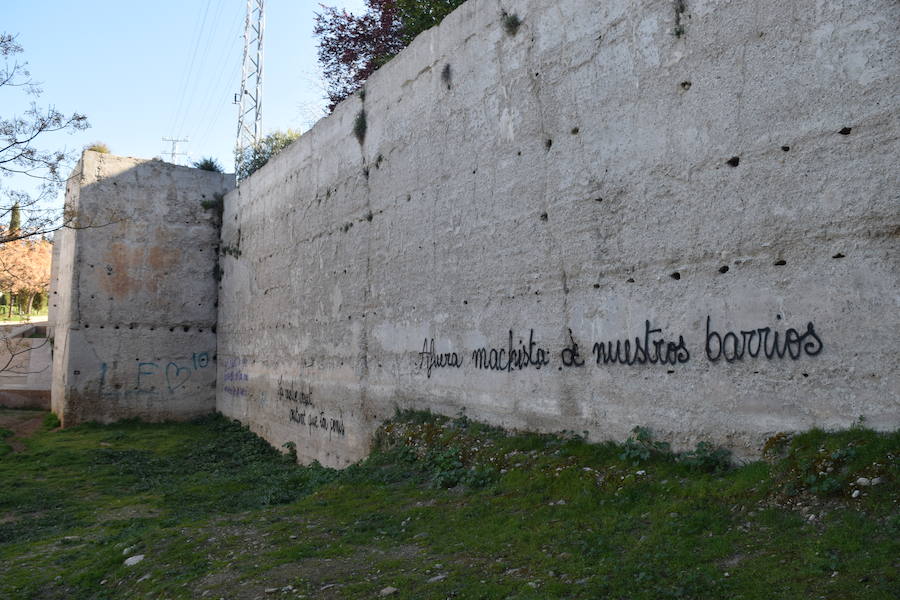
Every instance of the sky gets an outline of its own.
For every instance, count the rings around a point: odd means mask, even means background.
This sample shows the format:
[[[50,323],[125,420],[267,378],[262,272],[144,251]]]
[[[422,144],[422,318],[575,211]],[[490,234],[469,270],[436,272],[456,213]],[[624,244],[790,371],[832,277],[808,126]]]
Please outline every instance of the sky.
[[[25,50],[18,58],[27,61],[33,80],[40,82],[43,92],[36,102],[68,114],[76,111],[87,116],[91,126],[87,131],[45,137],[42,147],[80,149],[96,141],[106,143],[114,154],[144,158],[171,158],[172,145],[161,138],[188,138],[190,142],[178,144],[178,151],[187,153],[174,161],[183,164],[212,156],[230,173],[233,169],[233,151],[236,140],[238,107],[232,101],[239,90],[246,0],[0,0],[1,31],[18,35],[17,41]],[[291,128],[305,131],[325,114],[326,103],[313,30],[315,13],[321,10],[319,3],[361,13],[364,0],[265,0],[265,15],[262,108],[264,133]],[[12,89],[0,89],[0,115],[6,119],[27,109],[29,99]]]

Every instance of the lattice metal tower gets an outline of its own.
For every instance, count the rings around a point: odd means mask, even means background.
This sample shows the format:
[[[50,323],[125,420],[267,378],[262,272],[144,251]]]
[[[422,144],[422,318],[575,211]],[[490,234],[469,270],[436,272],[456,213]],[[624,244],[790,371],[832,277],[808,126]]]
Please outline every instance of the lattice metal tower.
[[[263,37],[265,20],[264,15],[264,0],[247,0],[247,8],[245,24],[241,87],[239,94],[235,96],[235,101],[239,106],[238,128],[236,146],[237,157],[241,155],[245,148],[252,147],[262,139],[262,108],[261,95],[263,71]]]

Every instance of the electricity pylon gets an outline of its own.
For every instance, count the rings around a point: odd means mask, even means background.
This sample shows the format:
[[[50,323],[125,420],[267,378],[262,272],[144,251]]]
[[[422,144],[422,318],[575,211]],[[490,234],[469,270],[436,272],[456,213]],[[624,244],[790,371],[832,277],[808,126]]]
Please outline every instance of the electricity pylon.
[[[239,105],[238,125],[236,147],[236,156],[240,157],[245,149],[256,145],[262,138],[262,104],[261,99],[263,64],[264,0],[247,0],[247,8],[245,24],[241,87],[239,94],[235,95],[234,102]]]

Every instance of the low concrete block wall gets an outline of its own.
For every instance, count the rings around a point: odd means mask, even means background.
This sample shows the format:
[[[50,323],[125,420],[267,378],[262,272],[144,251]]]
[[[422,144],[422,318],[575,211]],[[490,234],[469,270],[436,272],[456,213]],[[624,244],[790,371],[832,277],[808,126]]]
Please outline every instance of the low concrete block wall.
[[[84,154],[67,192],[67,208],[78,215],[78,228],[62,230],[57,235],[50,308],[54,348],[52,406],[65,426],[91,420],[105,422],[134,417],[150,420],[184,419],[210,412],[215,408],[217,280],[219,217],[214,207],[204,208],[233,187],[232,176],[151,161],[88,152]]]
[[[649,426],[680,449],[706,438],[751,455],[774,431],[847,426],[861,417],[878,429],[900,426],[898,267],[898,115],[900,5],[890,0],[838,2],[686,2],[641,1],[471,0],[375,74],[361,96],[349,100],[227,197],[223,231],[224,267],[219,316],[218,409],[242,420],[277,446],[294,441],[302,458],[340,467],[366,454],[371,431],[399,405],[467,415],[509,427],[584,432],[592,439],[624,439],[634,426]],[[520,17],[518,31],[504,26],[504,13]]]

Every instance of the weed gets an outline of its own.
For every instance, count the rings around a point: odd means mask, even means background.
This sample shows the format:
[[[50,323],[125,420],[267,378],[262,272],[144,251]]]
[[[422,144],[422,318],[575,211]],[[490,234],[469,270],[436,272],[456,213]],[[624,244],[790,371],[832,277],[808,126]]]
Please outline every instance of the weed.
[[[690,469],[697,471],[716,474],[723,473],[731,468],[731,452],[725,448],[717,447],[710,443],[705,441],[699,441],[693,451],[683,453],[678,456],[678,461],[685,465]]]
[[[59,428],[62,425],[57,415],[51,412],[44,417],[42,425],[45,430],[51,430]]]
[[[286,449],[285,457],[292,463],[296,463],[298,459],[296,442],[290,441],[285,443],[282,447]]]
[[[503,27],[506,33],[511,36],[515,36],[517,33],[522,23],[521,19],[515,14],[511,14],[504,11],[502,14],[502,21]]]
[[[668,443],[659,441],[653,439],[653,435],[651,430],[644,427],[637,426],[631,431],[634,435],[628,438],[623,445],[620,460],[631,461],[636,464],[647,461],[651,458],[670,457],[671,453],[670,447]]]
[[[362,145],[366,136],[367,126],[367,118],[365,109],[361,109],[354,120],[353,132],[360,145]]]

